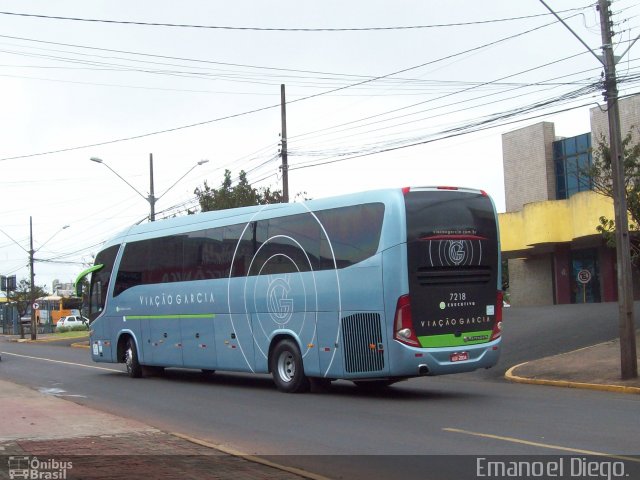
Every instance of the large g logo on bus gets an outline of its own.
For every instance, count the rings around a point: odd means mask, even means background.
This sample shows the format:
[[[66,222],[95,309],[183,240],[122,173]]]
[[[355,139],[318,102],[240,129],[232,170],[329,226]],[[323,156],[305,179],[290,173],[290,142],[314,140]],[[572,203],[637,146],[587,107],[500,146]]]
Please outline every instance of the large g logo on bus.
[[[289,279],[286,275],[285,277],[277,277],[270,281],[267,292],[267,301],[268,313],[274,322],[281,326],[289,322],[292,316],[293,310],[293,299],[289,297],[291,288],[289,283]]]
[[[448,252],[448,256],[451,261],[456,265],[460,265],[465,259],[466,255],[466,251],[465,246],[462,240],[449,240]]]

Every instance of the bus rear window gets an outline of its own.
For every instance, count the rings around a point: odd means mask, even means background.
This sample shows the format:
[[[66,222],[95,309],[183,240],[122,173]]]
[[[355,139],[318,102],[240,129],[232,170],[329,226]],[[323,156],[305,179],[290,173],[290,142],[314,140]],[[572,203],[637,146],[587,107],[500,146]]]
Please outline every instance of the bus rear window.
[[[412,241],[443,237],[484,237],[492,240],[497,238],[496,219],[491,201],[487,196],[463,191],[428,191],[412,191],[405,196],[407,227],[407,241]]]

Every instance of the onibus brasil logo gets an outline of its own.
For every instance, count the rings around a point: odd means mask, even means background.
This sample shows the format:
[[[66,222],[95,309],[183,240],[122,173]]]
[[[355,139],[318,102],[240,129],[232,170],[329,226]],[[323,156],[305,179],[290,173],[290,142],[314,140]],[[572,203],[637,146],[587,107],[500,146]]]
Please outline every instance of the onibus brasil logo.
[[[22,456],[10,456],[8,460],[9,474],[10,479],[53,480],[63,480],[67,479],[67,472],[73,468],[72,461],[61,461],[53,459],[40,460],[36,457]]]

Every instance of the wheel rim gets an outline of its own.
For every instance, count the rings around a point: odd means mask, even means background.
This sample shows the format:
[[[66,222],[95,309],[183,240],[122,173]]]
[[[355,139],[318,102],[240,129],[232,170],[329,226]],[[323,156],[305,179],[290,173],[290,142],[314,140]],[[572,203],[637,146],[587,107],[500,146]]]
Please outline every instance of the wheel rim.
[[[132,350],[130,346],[125,352],[125,361],[126,367],[128,371],[131,371],[132,365]]]
[[[294,360],[294,356],[290,352],[286,351],[282,352],[278,358],[277,365],[278,374],[281,380],[287,383],[292,381],[295,375],[296,368]]]

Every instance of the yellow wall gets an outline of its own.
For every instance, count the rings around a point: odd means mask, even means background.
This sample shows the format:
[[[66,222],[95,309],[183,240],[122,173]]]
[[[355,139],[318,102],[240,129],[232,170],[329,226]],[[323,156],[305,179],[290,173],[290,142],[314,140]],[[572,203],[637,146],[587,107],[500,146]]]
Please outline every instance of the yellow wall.
[[[499,214],[501,248],[503,252],[526,250],[536,245],[548,243],[568,242],[581,237],[598,234],[596,227],[601,216],[614,217],[613,201],[608,198],[591,191],[586,191],[572,195],[568,200],[556,200],[530,203],[525,205],[522,211]]]

